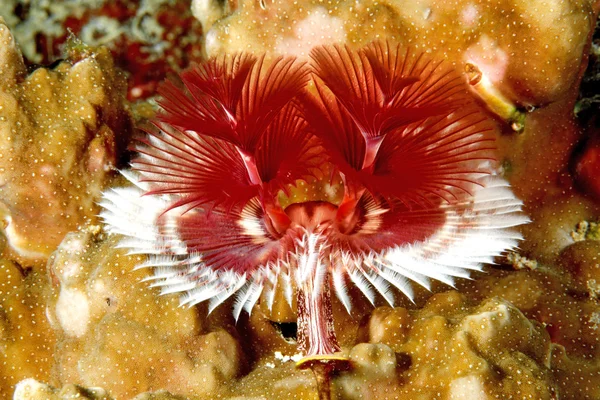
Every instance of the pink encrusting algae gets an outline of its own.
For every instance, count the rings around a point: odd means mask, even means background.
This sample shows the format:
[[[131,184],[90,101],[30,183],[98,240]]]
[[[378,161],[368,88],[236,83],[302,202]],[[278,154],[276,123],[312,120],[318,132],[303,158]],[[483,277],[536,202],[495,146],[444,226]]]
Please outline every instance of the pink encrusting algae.
[[[246,54],[212,59],[180,75],[183,85],[167,82],[161,89],[163,111],[137,145],[131,171],[122,171],[133,185],[105,192],[102,216],[109,232],[124,235],[120,245],[148,258],[138,267],[154,267],[153,285],[161,287],[163,293],[183,292],[182,303],[190,306],[208,300],[210,311],[235,294],[233,313],[237,319],[243,309],[249,313],[260,298],[271,309],[279,285],[289,305],[295,294],[297,302],[299,348],[306,356],[331,354],[339,350],[333,326],[330,293],[334,293],[350,313],[352,303],[346,285],[355,284],[372,303],[378,293],[392,306],[396,291],[412,299],[411,281],[428,288],[431,279],[452,285],[455,277],[465,278],[506,250],[514,248],[522,236],[511,228],[528,221],[506,181],[497,176],[494,158],[494,124],[473,100],[465,79],[448,65],[424,54],[377,42],[357,51],[344,46],[324,46],[313,49],[308,64],[291,57],[271,61]],[[332,202],[299,194],[298,182],[315,180],[339,182],[344,195]]]

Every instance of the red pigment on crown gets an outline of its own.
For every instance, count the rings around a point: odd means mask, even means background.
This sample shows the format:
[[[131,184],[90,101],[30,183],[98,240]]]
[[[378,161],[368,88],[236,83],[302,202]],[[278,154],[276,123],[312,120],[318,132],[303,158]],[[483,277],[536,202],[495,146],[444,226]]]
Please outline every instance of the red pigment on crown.
[[[132,165],[152,187],[148,194],[174,196],[168,212],[182,208],[174,222],[158,221],[168,233],[175,223],[175,231],[190,253],[201,254],[203,263],[213,271],[233,271],[248,276],[282,262],[306,274],[296,282],[300,347],[309,354],[326,354],[337,350],[330,308],[330,262],[339,263],[341,258],[362,259],[387,250],[428,240],[447,221],[444,206],[467,200],[479,177],[492,171],[493,127],[471,99],[464,79],[442,63],[433,61],[424,54],[414,53],[377,42],[358,51],[342,46],[318,47],[311,52],[310,66],[293,58],[277,58],[266,66],[265,58],[242,54],[209,61],[181,75],[183,86],[167,82],[160,90],[164,112],[138,148],[141,155]],[[306,193],[300,182],[311,182],[313,186],[341,192],[335,196],[325,190]],[[305,88],[312,79],[314,92]]]

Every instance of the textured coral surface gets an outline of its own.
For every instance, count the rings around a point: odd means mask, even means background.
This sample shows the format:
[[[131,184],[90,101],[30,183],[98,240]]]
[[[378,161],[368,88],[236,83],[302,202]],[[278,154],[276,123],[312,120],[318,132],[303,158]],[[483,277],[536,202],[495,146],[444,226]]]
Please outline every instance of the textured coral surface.
[[[599,5],[589,0],[413,1],[193,1],[192,10],[206,31],[206,50],[210,55],[243,50],[304,55],[316,44],[342,42],[361,45],[381,36],[444,56],[457,65],[474,64],[489,81],[473,89],[495,114],[503,135],[499,142],[503,172],[523,201],[532,222],[523,229],[522,249],[451,289],[442,284],[416,291],[415,304],[402,300],[395,309],[377,302],[375,309],[355,290],[350,291],[354,307],[350,316],[337,300],[332,307],[342,353],[352,360],[352,369],[339,372],[331,383],[334,399],[600,399],[600,218],[597,127],[576,118],[573,111]],[[9,29],[0,23],[0,198],[3,223],[0,269],[0,398],[33,399],[282,399],[318,399],[313,372],[295,369],[294,312],[281,300],[271,313],[261,304],[234,323],[230,300],[207,317],[205,305],[179,309],[177,295],[161,296],[143,280],[150,272],[132,269],[140,260],[115,247],[119,238],[106,235],[94,221],[99,192],[114,181],[110,168],[127,155],[118,144],[129,139],[129,119],[123,100],[127,92],[124,76],[115,69],[108,51],[72,46],[66,62],[28,71]],[[0,13],[17,32],[25,53],[33,58],[40,43],[22,21],[34,20],[43,2],[8,1],[0,4]],[[55,15],[52,27],[77,19],[86,30],[90,7],[103,8],[103,2],[69,2],[68,15]],[[524,131],[517,134],[496,105],[524,115]],[[152,113],[151,105],[134,107],[136,119]],[[32,4],[25,20],[22,5]]]
[[[201,318],[202,310],[178,307],[176,296],[156,298],[157,292],[140,281],[149,275],[147,270],[131,271],[139,260],[133,256],[126,256],[122,250],[115,249],[117,238],[94,233],[89,231],[68,234],[47,266],[52,282],[47,302],[46,314],[50,323],[57,332],[57,339],[54,372],[59,382],[72,382],[87,386],[102,386],[115,398],[129,398],[143,391],[163,389],[187,395],[210,393],[225,381],[238,376],[243,365],[241,349],[235,338],[219,327],[207,333],[208,322]]]
[[[307,55],[311,47],[322,43],[345,42],[362,45],[376,38],[388,38],[436,53],[442,53],[455,63],[475,62],[487,73],[492,81],[500,83],[508,95],[525,103],[536,105],[555,100],[570,88],[577,76],[588,34],[595,24],[590,0],[563,1],[559,0],[543,1],[513,0],[489,1],[465,1],[417,0],[407,3],[393,0],[356,2],[352,0],[314,1],[247,1],[225,2],[229,7],[218,9],[219,1],[195,0],[193,7],[207,29],[207,54],[245,50]],[[217,10],[222,16],[217,22],[213,21]],[[211,15],[206,9],[216,10]]]
[[[127,118],[120,107],[124,85],[122,75],[114,70],[111,57],[105,49],[93,54],[78,54],[69,62],[62,62],[53,69],[39,68],[28,75],[12,35],[0,19],[0,75],[0,209],[6,238],[11,250],[24,259],[45,259],[56,247],[66,233],[74,229],[85,220],[93,219],[97,211],[94,201],[112,175],[111,167],[115,165],[118,147],[115,130],[123,137],[127,130]]]

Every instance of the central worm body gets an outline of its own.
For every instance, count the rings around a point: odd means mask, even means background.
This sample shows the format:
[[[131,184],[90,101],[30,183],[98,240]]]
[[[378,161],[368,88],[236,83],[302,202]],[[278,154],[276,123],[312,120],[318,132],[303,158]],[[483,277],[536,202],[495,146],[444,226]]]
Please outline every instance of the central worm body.
[[[131,170],[122,172],[133,185],[104,193],[102,216],[109,232],[124,235],[120,244],[132,253],[149,256],[139,267],[151,267],[155,271],[150,280],[165,293],[182,293],[182,304],[192,305],[208,300],[210,311],[234,295],[234,318],[244,310],[249,313],[259,300],[271,309],[278,289],[291,306],[296,296],[299,349],[307,356],[331,354],[339,350],[333,325],[330,296],[335,295],[349,312],[352,306],[347,286],[352,283],[373,303],[377,294],[393,306],[395,292],[413,298],[412,282],[428,288],[432,279],[452,285],[455,277],[465,278],[503,252],[515,247],[522,237],[511,228],[528,221],[506,182],[495,175],[494,125],[473,100],[464,77],[424,54],[407,51],[386,43],[376,42],[357,51],[341,46],[317,47],[312,52],[309,64],[290,58],[278,58],[271,62],[245,54],[213,59],[182,74],[183,87],[167,81],[160,90],[163,111],[138,142]],[[318,186],[338,189],[340,196],[325,196],[302,188]]]

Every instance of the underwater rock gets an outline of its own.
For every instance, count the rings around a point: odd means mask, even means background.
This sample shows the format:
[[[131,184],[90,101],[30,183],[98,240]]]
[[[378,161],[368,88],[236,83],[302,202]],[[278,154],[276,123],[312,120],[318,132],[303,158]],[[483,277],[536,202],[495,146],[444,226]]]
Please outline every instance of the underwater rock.
[[[64,385],[61,389],[57,389],[51,386],[31,378],[29,378],[17,383],[15,390],[13,400],[69,400],[74,398],[84,400],[114,400],[103,388],[96,387],[86,388],[77,385],[69,384]],[[172,394],[165,390],[160,390],[155,392],[148,392],[140,394],[130,400],[187,400],[187,397]]]
[[[409,333],[412,319],[408,310],[402,307],[378,307],[369,315],[368,324],[363,329],[362,340],[374,343],[385,343],[390,346],[398,346],[405,342]]]
[[[45,259],[57,246],[67,232],[74,230],[85,221],[93,221],[98,211],[95,201],[112,176],[111,168],[116,164],[119,145],[126,137],[128,117],[121,104],[125,88],[123,76],[114,69],[111,57],[106,49],[78,51],[74,60],[62,62],[52,69],[40,67],[27,76],[19,51],[9,30],[0,19],[0,133],[0,214],[3,231],[14,257],[22,259]]]
[[[530,319],[538,321],[550,335],[552,342],[565,347],[569,356],[592,360],[600,356],[600,331],[596,330],[591,322],[600,310],[600,304],[594,299],[589,297],[587,290],[584,286],[576,284],[568,271],[555,267],[542,266],[533,271],[524,270],[509,273],[496,271],[492,271],[491,276],[483,277],[469,285],[461,285],[463,293],[473,299],[484,299],[490,297],[498,296],[513,304]]]
[[[346,399],[365,399],[374,398],[371,394],[372,387],[393,387],[397,385],[397,376],[396,372],[397,362],[396,355],[392,349],[388,346],[383,344],[378,344],[362,343],[352,348],[349,355],[353,368],[352,373],[343,373],[335,382],[337,396]],[[382,396],[379,393],[377,397]]]
[[[560,388],[561,398],[577,400],[584,399],[596,399],[600,398],[600,366],[597,361],[574,358],[568,357],[563,346],[556,346],[552,354],[552,364],[554,377]]]
[[[223,384],[239,375],[244,365],[242,350],[236,339],[221,328],[208,333],[208,325],[197,308],[179,308],[177,296],[160,296],[142,280],[148,276],[145,269],[133,271],[134,266],[140,263],[139,257],[126,255],[123,250],[116,249],[117,237],[107,238],[92,227],[84,231],[69,233],[52,257],[47,267],[53,283],[49,296],[47,315],[58,336],[54,369],[60,383],[73,383],[87,387],[100,385],[116,398],[130,398],[142,392],[163,389],[175,394],[188,395],[210,394]]]
[[[443,52],[448,59],[461,65],[472,63],[485,75],[491,85],[496,86],[511,100],[526,105],[541,105],[560,98],[573,84],[577,78],[586,42],[595,22],[592,0],[552,1],[503,0],[499,2],[490,2],[423,0],[408,3],[393,1],[362,1],[338,0],[325,3],[315,0],[302,2],[276,1],[238,1],[194,0],[192,8],[203,24],[206,32],[206,50],[209,55],[251,50],[257,52],[304,55],[315,45],[328,43],[343,42],[361,46],[377,38],[386,38],[435,52]]]
[[[362,343],[353,347],[349,355],[353,368],[356,373],[365,375],[374,374],[383,378],[390,378],[395,377],[397,360],[394,351],[388,346],[381,344]]]
[[[334,302],[335,321],[343,351],[357,366],[335,378],[334,389],[339,398],[455,399],[520,398],[600,399],[600,326],[598,241],[573,234],[582,220],[598,221],[599,204],[576,193],[564,183],[572,148],[580,140],[581,130],[572,117],[572,101],[557,101],[527,114],[525,133],[500,138],[501,153],[507,155],[505,173],[516,193],[527,202],[533,222],[525,228],[523,252],[538,268],[512,271],[490,268],[475,281],[459,281],[460,293],[453,291],[432,295],[424,290],[417,291],[416,305],[401,303],[403,307],[379,307],[371,312],[370,304],[357,292],[350,292],[354,307],[352,316]],[[294,338],[284,336],[279,325],[295,320],[294,310],[283,307],[268,315],[262,306],[241,317],[235,329],[227,317],[219,316],[214,324],[204,317],[204,308],[180,309],[177,296],[160,296],[142,280],[150,275],[132,270],[139,260],[116,248],[117,238],[105,238],[93,224],[66,236],[48,264],[48,278],[39,267],[31,270],[7,259],[0,263],[0,398],[11,398],[16,383],[30,377],[16,386],[15,398],[63,399],[65,395],[82,398],[155,399],[212,399],[249,400],[286,398],[315,399],[316,387],[312,372],[294,369]],[[326,6],[314,2],[230,2],[194,0],[195,10],[209,29],[209,51],[215,53],[252,49],[297,54],[322,41],[343,41],[360,45],[381,34],[420,48],[443,52],[459,64],[474,60],[509,99],[523,105],[549,102],[574,94],[569,91],[576,79],[586,38],[593,21],[590,1],[549,2],[504,0],[494,5],[482,2],[448,3],[421,1],[408,3],[336,1]],[[53,69],[39,69],[28,76],[19,51],[6,27],[0,24],[0,117],[7,116],[7,105],[23,111],[22,119],[0,120],[0,157],[1,199],[18,208],[7,235],[9,244],[20,251],[20,258],[49,256],[64,235],[95,215],[93,198],[111,177],[103,168],[116,162],[111,141],[120,130],[120,93],[124,85],[102,51],[75,64],[64,63]],[[79,102],[89,117],[83,124],[76,105],[63,112],[59,101]],[[42,158],[54,163],[51,186],[39,163]],[[25,138],[16,157],[6,150],[16,144],[13,129]],[[37,201],[42,189],[51,194],[52,206]],[[23,207],[26,188],[33,202]],[[359,329],[361,316],[371,313]],[[595,163],[587,175],[594,179]]]

